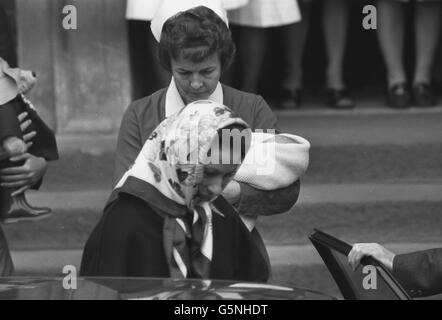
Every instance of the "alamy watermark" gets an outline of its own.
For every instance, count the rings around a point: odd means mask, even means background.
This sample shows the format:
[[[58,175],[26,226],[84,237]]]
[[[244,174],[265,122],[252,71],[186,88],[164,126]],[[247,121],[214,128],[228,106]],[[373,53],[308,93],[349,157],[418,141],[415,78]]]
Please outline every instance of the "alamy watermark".
[[[62,14],[64,15],[62,22],[62,25],[65,30],[77,30],[78,24],[77,16],[78,18],[77,8],[73,5],[65,5],[62,10]],[[362,10],[362,13],[365,15],[362,20],[362,27],[366,30],[373,30],[377,29],[377,10],[376,6],[372,5],[365,5]]]
[[[78,26],[77,19],[77,8],[73,5],[67,5],[63,7],[62,12],[64,16],[62,21],[62,25],[65,30],[76,30]]]
[[[362,270],[362,273],[367,275],[363,277],[363,280],[362,285],[365,290],[376,290],[377,288],[377,270],[375,266],[371,265],[365,265]]]
[[[249,165],[254,167],[257,175],[268,175],[274,172],[277,158],[276,149],[277,143],[275,138],[276,134],[276,130],[272,129],[265,130],[257,130],[253,132],[249,129],[222,129],[215,134],[211,140],[210,149],[201,141],[198,126],[191,128],[185,140],[180,137],[175,138],[178,140],[184,141],[184,143],[175,144],[173,152],[177,155],[181,165],[188,164],[198,164],[202,159],[200,154],[205,153],[204,164],[218,164],[227,165],[234,164]],[[258,141],[252,136],[262,134],[266,135],[265,141]],[[165,153],[172,152],[166,148]],[[241,155],[245,155],[244,159]],[[221,137],[218,133],[221,132]]]
[[[373,30],[377,29],[377,8],[373,5],[365,5],[363,8],[362,12],[365,16],[363,18],[362,23],[362,27],[366,30]]]
[[[63,288],[66,290],[73,290],[77,289],[77,271],[75,266],[71,265],[65,265],[62,270],[63,274],[66,274],[63,279]]]

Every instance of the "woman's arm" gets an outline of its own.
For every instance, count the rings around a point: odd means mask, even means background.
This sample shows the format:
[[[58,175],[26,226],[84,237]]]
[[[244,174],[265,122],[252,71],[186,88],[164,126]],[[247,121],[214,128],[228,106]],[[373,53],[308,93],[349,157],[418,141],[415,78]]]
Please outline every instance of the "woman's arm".
[[[239,183],[240,188],[239,201],[236,203],[239,213],[247,216],[268,215],[283,213],[289,210],[296,202],[299,196],[300,188],[300,181],[298,180],[289,186],[284,188],[268,191],[260,190],[252,187],[244,183]],[[277,131],[277,121],[276,117],[262,97],[258,97],[257,102],[254,108],[254,112],[252,128],[254,130],[260,129],[264,130],[273,129]]]
[[[114,185],[119,181],[124,174],[134,162],[143,145],[138,118],[135,112],[134,104],[131,104],[128,108],[123,117],[120,128],[118,138],[115,158],[114,173]]]
[[[297,180],[296,182],[285,188],[269,191],[265,191],[254,188],[244,183],[239,183],[241,188],[240,195],[240,199],[237,206],[238,212],[243,215],[249,216],[268,215],[278,214],[286,212],[295,204],[299,196],[300,190],[300,180]]]
[[[9,159],[13,162],[17,162],[17,166],[0,170],[0,183],[2,187],[13,188],[19,188],[12,195],[20,194],[30,188],[34,189],[38,189],[42,182],[43,177],[47,169],[47,162],[44,158],[35,156],[26,152],[25,154]],[[27,119],[27,113],[23,113],[18,116],[20,124],[20,129],[24,133],[31,123],[31,120]],[[29,148],[32,144],[32,139],[36,136],[36,132],[34,131],[24,135],[23,139]]]

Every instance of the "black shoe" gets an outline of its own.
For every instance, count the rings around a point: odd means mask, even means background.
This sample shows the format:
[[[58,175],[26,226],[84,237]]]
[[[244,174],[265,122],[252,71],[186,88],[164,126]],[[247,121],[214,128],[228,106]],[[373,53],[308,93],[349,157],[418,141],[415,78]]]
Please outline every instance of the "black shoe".
[[[43,219],[51,215],[51,209],[43,207],[32,207],[27,201],[24,194],[12,197],[12,204],[8,212],[4,214],[1,218],[2,222],[6,224],[20,222],[18,221],[33,220],[38,220]]]
[[[387,99],[387,105],[392,108],[397,109],[402,109],[409,108],[411,104],[411,96],[407,87],[405,83],[398,83],[388,88]]]
[[[413,92],[414,104],[419,107],[431,107],[436,105],[436,98],[432,91],[430,84],[426,83],[417,83],[413,88]]]
[[[299,89],[287,90],[289,89],[281,89],[280,97],[279,102],[278,104],[280,109],[286,110],[299,109],[301,106],[301,90]]]
[[[348,96],[348,93],[346,89],[328,89],[327,92],[327,102],[328,106],[334,109],[341,110],[346,110],[355,108],[355,104],[353,100]]]

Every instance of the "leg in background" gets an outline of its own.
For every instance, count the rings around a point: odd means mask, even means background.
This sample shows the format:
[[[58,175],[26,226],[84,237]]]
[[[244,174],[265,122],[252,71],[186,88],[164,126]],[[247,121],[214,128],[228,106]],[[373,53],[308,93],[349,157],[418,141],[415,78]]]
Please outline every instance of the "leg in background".
[[[410,104],[410,95],[406,84],[407,80],[404,68],[403,50],[405,29],[404,4],[399,1],[385,0],[378,0],[378,28],[377,33],[380,46],[386,67],[388,88],[387,103],[391,108],[407,108]]]
[[[440,2],[418,2],[416,5],[415,15],[416,51],[416,63],[413,84],[413,91],[415,103],[418,106],[433,106],[436,104],[436,100],[431,88],[432,76],[432,70],[439,39],[441,23],[441,7]]]
[[[327,87],[331,89],[344,89],[345,87],[343,76],[343,65],[347,38],[348,22],[349,18],[348,13],[348,5],[347,0],[325,0],[323,3],[323,25],[327,56],[328,60],[326,74]]]
[[[385,0],[380,0],[378,3],[378,28],[377,33],[380,46],[387,70],[387,81],[389,86],[399,83],[407,82],[404,68],[403,56],[404,36],[405,28],[403,4],[399,1]]]
[[[256,93],[258,92],[259,78],[260,73],[263,63],[267,41],[267,33],[265,28],[251,27],[241,26],[239,29],[239,51],[243,73],[242,76],[241,89],[248,92]]]
[[[327,55],[326,86],[328,90],[328,104],[335,109],[349,109],[354,107],[354,102],[348,97],[343,77],[344,61],[348,30],[349,13],[347,0],[323,0],[323,23],[325,44]]]
[[[302,19],[300,22],[286,26],[281,28],[284,44],[284,65],[286,66],[284,70],[284,76],[281,85],[282,88],[287,90],[300,89],[302,88],[302,73],[303,75],[302,61],[310,19],[310,2],[300,1],[299,5],[301,12]]]
[[[157,44],[149,28],[149,21],[135,20],[128,20],[128,34],[129,50],[130,66],[132,86],[132,99],[135,100],[144,97],[169,84],[170,80],[170,76],[160,65],[156,56],[156,48]]]
[[[281,92],[279,104],[280,108],[285,109],[296,109],[300,107],[301,103],[301,94],[303,73],[302,62],[310,20],[310,10],[311,6],[310,1],[300,1],[299,3],[302,19],[300,22],[286,26],[281,27],[282,37],[284,44],[284,50],[283,54],[284,62],[284,72],[281,84]]]

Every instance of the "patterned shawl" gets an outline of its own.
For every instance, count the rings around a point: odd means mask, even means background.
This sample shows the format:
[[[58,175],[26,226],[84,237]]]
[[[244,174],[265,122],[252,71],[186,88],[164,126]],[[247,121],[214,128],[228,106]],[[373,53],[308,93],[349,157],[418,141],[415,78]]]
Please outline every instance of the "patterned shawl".
[[[241,119],[235,116],[230,109],[225,106],[209,100],[200,100],[190,104],[177,113],[164,120],[154,131],[144,145],[133,165],[123,176],[115,188],[115,190],[124,186],[129,177],[133,177],[151,185],[169,199],[179,204],[187,206],[189,212],[184,216],[166,215],[163,230],[164,247],[169,266],[171,277],[176,278],[208,278],[210,274],[210,264],[213,252],[212,213],[213,208],[210,202],[196,203],[194,199],[204,175],[204,166],[208,164],[210,160],[208,152],[212,143],[217,136],[217,130],[233,124],[238,124],[248,128],[247,124]],[[246,144],[247,151],[250,145]]]

